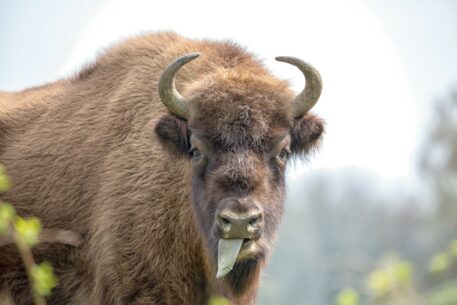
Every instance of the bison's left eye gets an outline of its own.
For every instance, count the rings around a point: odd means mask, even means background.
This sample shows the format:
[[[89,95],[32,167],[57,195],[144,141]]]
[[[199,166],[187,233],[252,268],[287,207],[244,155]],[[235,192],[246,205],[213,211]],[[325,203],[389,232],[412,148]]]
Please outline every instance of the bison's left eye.
[[[277,157],[280,161],[285,162],[289,159],[290,155],[290,153],[288,149],[284,148],[285,149],[282,149],[280,153],[277,156]]]
[[[196,160],[200,160],[202,157],[203,156],[201,152],[196,148],[191,148],[190,153],[193,159]]]

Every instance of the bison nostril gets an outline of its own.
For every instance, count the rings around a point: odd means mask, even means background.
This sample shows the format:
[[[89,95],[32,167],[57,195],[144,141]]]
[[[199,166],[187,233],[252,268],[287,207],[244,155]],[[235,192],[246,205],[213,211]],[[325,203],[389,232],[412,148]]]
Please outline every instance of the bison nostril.
[[[220,216],[219,218],[221,219],[223,224],[226,225],[230,224],[231,223],[230,220],[224,217]]]
[[[261,214],[257,214],[259,215],[251,216],[253,217],[249,220],[249,224],[252,225],[256,225],[261,219]]]

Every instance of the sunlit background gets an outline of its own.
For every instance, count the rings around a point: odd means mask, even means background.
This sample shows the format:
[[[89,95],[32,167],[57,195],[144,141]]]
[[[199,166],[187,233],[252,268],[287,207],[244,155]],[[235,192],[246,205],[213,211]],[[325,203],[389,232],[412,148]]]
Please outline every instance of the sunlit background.
[[[289,81],[298,92],[303,85],[302,75],[297,70],[274,60],[277,55],[297,56],[313,64],[322,74],[324,85],[323,94],[314,111],[326,120],[326,134],[321,150],[306,163],[297,163],[289,169],[287,210],[278,243],[269,267],[264,273],[258,303],[262,305],[277,304],[350,305],[371,303],[457,305],[457,241],[457,201],[457,2],[453,0],[429,1],[423,0],[269,1],[160,1],[124,0],[14,1],[0,0],[0,90],[13,91],[56,80],[74,73],[108,47],[124,38],[150,31],[174,31],[193,38],[231,39],[245,46],[260,57],[274,74]]]

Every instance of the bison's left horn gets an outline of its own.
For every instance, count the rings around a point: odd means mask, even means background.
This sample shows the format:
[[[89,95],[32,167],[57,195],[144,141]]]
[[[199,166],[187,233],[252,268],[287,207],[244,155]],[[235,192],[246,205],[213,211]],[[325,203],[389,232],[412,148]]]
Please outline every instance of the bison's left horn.
[[[319,73],[315,68],[298,58],[292,57],[280,56],[282,57],[276,57],[277,61],[285,62],[293,65],[300,69],[304,75],[306,83],[305,87],[301,93],[297,95],[291,107],[291,111],[294,118],[300,117],[309,111],[317,102],[320,96],[322,89],[322,82],[321,77]]]
[[[169,111],[178,116],[184,119],[188,117],[189,108],[184,97],[178,92],[175,86],[175,76],[181,67],[192,60],[196,58],[201,54],[197,53],[192,53],[180,57],[171,63],[163,72],[160,77],[158,88],[159,94],[162,101]]]

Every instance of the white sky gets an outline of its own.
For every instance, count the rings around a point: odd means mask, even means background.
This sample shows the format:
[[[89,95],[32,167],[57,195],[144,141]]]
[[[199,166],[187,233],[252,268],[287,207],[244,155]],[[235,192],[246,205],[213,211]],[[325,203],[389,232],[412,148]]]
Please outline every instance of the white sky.
[[[283,0],[279,2],[234,0],[229,2],[201,0],[188,1],[106,0],[71,0],[63,2],[45,1],[33,5],[26,1],[19,0],[12,2],[0,2],[0,90],[13,90],[54,80],[75,71],[104,48],[124,37],[147,31],[172,30],[190,37],[218,39],[231,39],[240,43],[264,59],[270,70],[281,78],[289,79],[298,92],[303,87],[303,80],[298,70],[288,65],[274,61],[276,55],[290,55],[300,57],[320,70],[324,83],[323,95],[314,110],[327,121],[327,131],[322,150],[306,165],[302,164],[289,174],[292,178],[312,169],[333,169],[347,167],[361,168],[392,181],[412,176],[415,163],[415,153],[423,120],[424,106],[438,90],[444,96],[452,82],[457,80],[457,40],[453,26],[457,17],[451,13],[455,7],[452,1],[375,1],[350,0],[342,1],[319,0],[301,1]]]

